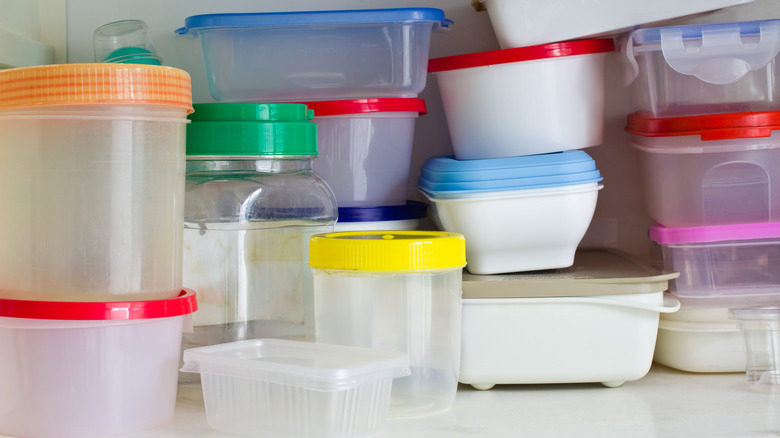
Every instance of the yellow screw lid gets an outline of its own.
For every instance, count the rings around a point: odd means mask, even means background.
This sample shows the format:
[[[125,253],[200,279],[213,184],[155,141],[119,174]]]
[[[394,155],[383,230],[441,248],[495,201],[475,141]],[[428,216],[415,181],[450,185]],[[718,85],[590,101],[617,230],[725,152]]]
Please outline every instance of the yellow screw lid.
[[[431,231],[357,231],[320,234],[311,237],[309,252],[309,265],[314,268],[340,270],[363,271],[413,271],[462,268],[466,264],[465,253],[465,240],[462,234]]]
[[[192,101],[191,79],[186,71],[172,67],[134,64],[101,63],[71,64],[49,65],[16,68],[0,71],[0,109],[5,109],[54,105],[99,104],[133,104],[142,103],[168,105],[184,109],[189,113],[193,112]]]

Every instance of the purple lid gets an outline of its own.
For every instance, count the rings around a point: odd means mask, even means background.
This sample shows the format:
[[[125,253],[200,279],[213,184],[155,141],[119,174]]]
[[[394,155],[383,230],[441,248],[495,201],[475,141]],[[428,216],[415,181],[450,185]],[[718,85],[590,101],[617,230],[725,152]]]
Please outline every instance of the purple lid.
[[[649,229],[649,238],[660,244],[672,244],[745,240],[780,237],[780,222],[769,222],[767,223],[757,223],[730,225],[722,225],[697,227],[669,228],[658,225],[652,225]]]

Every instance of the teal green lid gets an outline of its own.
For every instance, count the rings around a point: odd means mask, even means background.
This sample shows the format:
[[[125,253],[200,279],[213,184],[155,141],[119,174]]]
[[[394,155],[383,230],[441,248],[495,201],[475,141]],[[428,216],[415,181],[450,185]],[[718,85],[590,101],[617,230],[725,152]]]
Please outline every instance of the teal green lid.
[[[114,63],[136,64],[155,65],[162,65],[161,58],[151,51],[147,49],[139,47],[122,47],[115,50],[108,55],[103,62]]]
[[[202,155],[317,155],[316,124],[310,120],[314,117],[313,111],[304,104],[286,103],[204,103],[193,105],[195,112],[188,117],[192,121],[187,127],[187,156]]]

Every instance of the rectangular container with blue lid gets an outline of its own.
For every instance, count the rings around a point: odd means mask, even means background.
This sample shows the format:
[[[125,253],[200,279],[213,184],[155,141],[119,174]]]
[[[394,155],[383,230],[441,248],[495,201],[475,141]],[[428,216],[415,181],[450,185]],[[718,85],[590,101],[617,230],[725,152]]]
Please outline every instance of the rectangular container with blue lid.
[[[425,86],[431,31],[449,28],[452,22],[446,19],[442,10],[431,8],[384,9],[197,15],[186,18],[184,27],[176,30],[177,34],[201,38],[211,94],[219,101],[262,101],[266,102],[344,99],[367,97],[416,97]]]

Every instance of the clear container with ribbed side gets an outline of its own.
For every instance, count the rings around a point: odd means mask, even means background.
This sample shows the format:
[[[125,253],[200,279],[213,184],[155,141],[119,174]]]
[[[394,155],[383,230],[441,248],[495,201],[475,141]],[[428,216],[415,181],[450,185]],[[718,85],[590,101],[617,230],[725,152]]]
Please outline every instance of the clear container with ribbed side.
[[[311,274],[307,265],[309,238],[314,234],[332,231],[337,215],[336,199],[327,184],[312,172],[312,159],[317,156],[316,125],[311,121],[311,111],[303,104],[257,104],[216,103],[195,105],[192,124],[188,126],[183,268],[183,281],[199,291],[199,312],[193,316],[194,332],[185,334],[183,349],[263,337],[295,339],[311,338],[314,334]],[[189,376],[181,374],[180,383]]]
[[[393,417],[423,415],[444,411],[452,407],[457,389],[461,342],[461,272],[465,262],[465,240],[461,234],[430,231],[357,231],[320,234],[311,238],[309,263],[314,276],[316,338],[318,342],[405,352],[409,354],[411,375],[393,381],[389,415]]]

